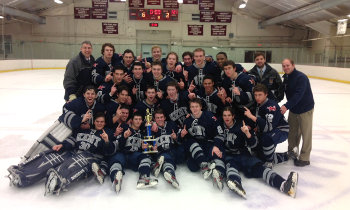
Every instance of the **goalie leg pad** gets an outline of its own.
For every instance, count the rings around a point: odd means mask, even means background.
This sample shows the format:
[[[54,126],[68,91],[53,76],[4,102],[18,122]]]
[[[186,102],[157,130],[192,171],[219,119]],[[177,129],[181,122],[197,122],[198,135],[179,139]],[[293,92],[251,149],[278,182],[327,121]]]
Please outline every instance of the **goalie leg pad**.
[[[52,151],[47,151],[41,153],[22,163],[17,166],[11,166],[8,168],[10,181],[10,185],[18,187],[25,187],[35,183],[45,177],[48,170],[62,164],[65,160],[71,156],[71,152],[60,152],[60,153]]]
[[[72,134],[72,130],[62,123],[57,120],[54,124],[43,133],[24,156],[23,161],[27,160],[40,153],[41,152],[51,149],[52,147],[53,146],[58,144],[68,137]]]

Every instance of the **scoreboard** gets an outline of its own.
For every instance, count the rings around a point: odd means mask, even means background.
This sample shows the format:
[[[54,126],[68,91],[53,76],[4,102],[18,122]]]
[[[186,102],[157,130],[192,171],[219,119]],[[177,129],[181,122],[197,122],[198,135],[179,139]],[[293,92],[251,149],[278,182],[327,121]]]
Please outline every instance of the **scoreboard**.
[[[129,20],[148,20],[167,21],[178,21],[178,10],[176,9],[129,9]]]

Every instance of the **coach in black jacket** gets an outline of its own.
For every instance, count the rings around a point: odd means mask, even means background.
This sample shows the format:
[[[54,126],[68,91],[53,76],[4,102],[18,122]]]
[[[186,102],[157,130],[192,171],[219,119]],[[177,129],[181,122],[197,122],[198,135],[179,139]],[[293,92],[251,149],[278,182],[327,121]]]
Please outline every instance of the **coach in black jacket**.
[[[278,103],[279,102],[284,99],[284,94],[282,82],[281,78],[278,72],[269,65],[266,62],[265,55],[262,53],[256,53],[254,57],[256,65],[249,71],[249,75],[250,74],[255,76],[256,83],[261,83],[265,85],[268,89],[268,98],[274,100]]]

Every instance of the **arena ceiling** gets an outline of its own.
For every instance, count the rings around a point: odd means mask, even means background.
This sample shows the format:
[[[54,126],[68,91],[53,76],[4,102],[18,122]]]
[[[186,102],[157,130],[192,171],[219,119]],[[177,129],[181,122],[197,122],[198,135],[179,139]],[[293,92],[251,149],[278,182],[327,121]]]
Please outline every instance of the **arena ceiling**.
[[[238,8],[241,3],[246,0],[218,0],[215,2],[225,1],[232,5],[232,10],[236,13],[246,15],[259,20],[260,22],[259,26],[264,27],[277,24],[297,28],[304,28],[309,27],[319,31],[326,27],[335,26],[338,19],[350,18],[346,15],[350,15],[350,0],[248,0],[246,8],[242,9]],[[32,22],[43,23],[46,21],[39,16],[41,12],[51,8],[66,6],[70,4],[85,1],[92,1],[90,0],[61,0],[64,4],[57,4],[52,0],[0,0],[0,5],[4,7],[3,11],[7,20],[11,20],[11,17],[18,20],[24,20]],[[22,17],[17,16],[20,12]],[[6,12],[10,9],[12,13]],[[25,14],[29,14],[27,18]]]

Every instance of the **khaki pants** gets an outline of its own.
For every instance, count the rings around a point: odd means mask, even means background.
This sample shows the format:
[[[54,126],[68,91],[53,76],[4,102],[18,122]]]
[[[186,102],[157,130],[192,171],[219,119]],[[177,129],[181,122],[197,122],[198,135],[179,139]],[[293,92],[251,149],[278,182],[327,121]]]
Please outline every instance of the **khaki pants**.
[[[309,161],[310,159],[310,155],[312,147],[312,131],[313,115],[314,109],[311,110],[301,114],[297,114],[290,112],[292,111],[289,112],[288,121],[290,128],[288,138],[288,151],[292,151],[295,146],[299,149],[299,145],[302,136],[303,141],[302,146],[300,153],[299,159],[305,161]]]

